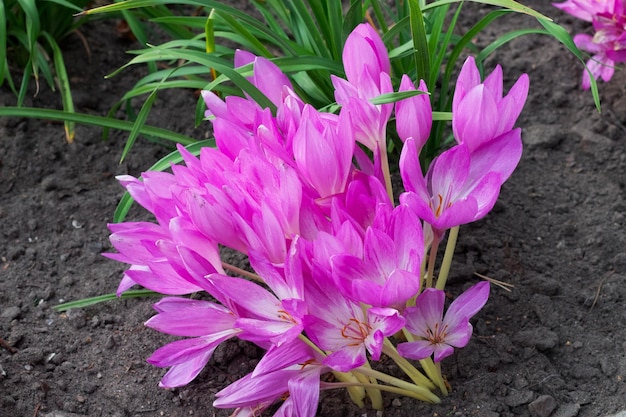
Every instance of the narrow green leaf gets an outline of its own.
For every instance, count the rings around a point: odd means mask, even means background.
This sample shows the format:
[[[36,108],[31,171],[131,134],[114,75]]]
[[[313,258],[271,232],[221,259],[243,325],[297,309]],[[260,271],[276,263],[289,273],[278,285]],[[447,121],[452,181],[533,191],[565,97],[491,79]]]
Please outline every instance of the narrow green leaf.
[[[143,104],[130,132],[120,159],[120,163],[122,163],[135,142],[141,131],[146,121],[150,111],[157,97],[158,88],[157,86],[151,93]]]
[[[193,62],[208,68],[214,68],[219,72],[223,74],[232,82],[245,92],[262,107],[271,109],[272,113],[276,111],[276,106],[255,86],[237,71],[232,68],[232,64],[224,59],[213,55],[207,54],[203,51],[179,50],[172,50],[159,46],[146,50],[109,76],[110,77],[114,75],[123,69],[133,64],[161,60],[183,60]]]
[[[374,12],[375,15],[383,33],[386,33],[388,30],[385,17],[382,11],[382,9],[379,0],[371,0],[370,3]]]
[[[433,120],[436,121],[451,121],[452,119],[452,113],[450,112],[433,111]]]
[[[83,12],[83,9],[75,4],[69,1],[63,0],[40,0],[43,2],[49,2],[54,3],[73,10],[79,12]]]
[[[530,15],[539,19],[544,19],[548,21],[552,20],[531,8],[523,5],[515,1],[511,0],[467,0],[477,3],[486,4],[506,8],[518,12]],[[432,3],[427,4],[422,11],[424,11],[439,7],[442,5],[447,4],[460,2],[465,0],[439,0]]]
[[[144,289],[140,290],[128,290],[122,293],[119,298],[115,293],[102,295],[64,303],[52,307],[59,312],[63,312],[75,308],[83,308],[107,301],[143,297],[151,297],[162,296],[163,294],[149,290]]]
[[[10,76],[8,68],[7,49],[7,43],[8,39],[7,30],[7,24],[6,13],[4,5],[4,1],[0,1],[0,86],[2,86],[4,82],[5,77],[9,78]]]
[[[244,25],[239,22],[234,18],[228,14],[221,12],[217,12],[216,15],[218,16],[231,27],[234,32],[246,40],[246,45],[249,50],[257,55],[262,56],[268,58],[272,57],[273,55],[257,38],[248,31]]]
[[[430,52],[428,48],[428,44],[423,15],[418,3],[418,0],[409,0],[410,16],[410,25],[412,34],[414,51],[414,56],[416,71],[416,79],[422,79],[427,82],[430,78]],[[429,90],[433,89],[433,86],[428,86]]]
[[[48,42],[53,53],[54,66],[57,77],[58,85],[64,111],[71,113],[75,112],[72,96],[69,79],[60,47],[52,36],[46,32],[41,32]],[[68,143],[72,143],[75,135],[75,122],[64,121],[66,139]]]
[[[78,123],[127,131],[131,131],[134,125],[132,122],[125,121],[101,116],[90,115],[78,113],[71,113],[59,110],[23,107],[0,107],[0,117],[10,117],[31,118],[47,120],[72,121]],[[165,129],[144,125],[141,130],[141,134],[150,135],[185,145],[195,143],[196,140],[187,136]]]
[[[344,18],[342,30],[342,46],[348,36],[358,24],[362,23],[363,19],[363,7],[362,0],[352,0],[350,7],[346,13]]]
[[[408,98],[424,94],[429,94],[418,90],[413,91],[409,91],[397,92],[382,94],[378,96],[371,99],[370,100],[371,103],[376,105],[392,103]]]

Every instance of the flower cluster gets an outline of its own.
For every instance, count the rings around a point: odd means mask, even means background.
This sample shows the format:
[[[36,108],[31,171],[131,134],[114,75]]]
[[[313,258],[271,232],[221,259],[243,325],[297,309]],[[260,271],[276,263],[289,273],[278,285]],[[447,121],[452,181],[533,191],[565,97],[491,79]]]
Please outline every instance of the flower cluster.
[[[399,89],[417,93],[394,104],[373,104],[372,98],[393,91],[388,54],[377,32],[363,23],[346,40],[343,57],[346,79],[333,78],[339,114],[323,113],[303,102],[294,92],[289,80],[271,61],[238,51],[235,65],[253,64],[254,74],[249,80],[278,107],[275,114],[246,98],[230,96],[223,100],[211,92],[203,92],[218,147],[201,149],[198,158],[179,146],[185,165],[172,165],[172,173],[145,172],[142,180],[123,175],[119,181],[139,204],[155,215],[156,222],[129,222],[110,225],[112,243],[118,252],[107,256],[130,265],[118,289],[119,294],[136,284],[169,296],[154,304],[157,314],[145,324],[159,331],[187,338],[162,346],[147,360],[154,365],[170,368],[161,381],[162,387],[178,387],[195,379],[220,343],[234,337],[255,343],[267,351],[253,372],[219,392],[213,406],[239,409],[237,416],[252,416],[279,401],[283,401],[276,415],[315,416],[320,389],[347,388],[352,399],[361,406],[367,396],[375,408],[382,408],[381,389],[428,401],[439,401],[433,389],[447,390],[436,363],[467,344],[473,331],[469,319],[481,309],[489,295],[489,282],[480,282],[464,292],[444,311],[444,276],[434,277],[434,251],[448,229],[479,219],[493,207],[501,187],[520,160],[522,148],[520,129],[513,127],[527,96],[528,78],[523,74],[507,95],[503,95],[502,71],[498,66],[483,82],[472,57],[465,62],[456,85],[452,126],[456,144],[435,159],[424,176],[418,154],[430,134],[433,115],[424,82],[417,87],[405,75]],[[399,167],[405,190],[394,202],[386,158],[386,128],[391,117],[404,144]],[[372,370],[368,360],[378,361],[383,353],[396,361],[412,383]],[[241,270],[220,260],[221,246],[246,254],[253,272]],[[208,292],[216,302],[175,296],[200,291]],[[406,358],[419,360],[427,376],[418,371]],[[323,376],[333,372],[333,383]]]
[[[606,83],[613,77],[615,64],[626,62],[626,17],[623,0],[568,0],[562,3],[554,4],[554,6],[578,18],[592,23],[595,32],[593,36],[586,34],[577,34],[573,39],[577,47],[593,55],[587,63],[587,67],[594,79],[602,78]],[[583,71],[582,82],[583,89],[589,89],[591,81],[588,71]]]

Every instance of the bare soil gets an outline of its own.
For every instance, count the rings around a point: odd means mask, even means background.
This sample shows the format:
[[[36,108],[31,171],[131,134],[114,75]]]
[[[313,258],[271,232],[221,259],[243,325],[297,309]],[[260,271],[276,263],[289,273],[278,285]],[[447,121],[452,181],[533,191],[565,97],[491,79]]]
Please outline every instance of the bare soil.
[[[489,302],[474,320],[475,333],[469,345],[444,362],[444,372],[453,389],[440,405],[432,406],[385,394],[385,412],[355,408],[343,392],[323,392],[318,411],[319,416],[364,416],[601,417],[626,410],[626,136],[626,74],[619,70],[610,84],[601,84],[602,114],[595,111],[591,94],[579,89],[581,65],[560,44],[546,36],[531,36],[507,44],[489,59],[489,68],[500,62],[511,81],[526,71],[531,79],[531,93],[519,122],[526,147],[522,162],[504,188],[495,210],[482,222],[462,227],[448,290],[455,296],[480,273],[515,285],[511,292],[493,286]],[[165,371],[147,364],[144,359],[170,339],[142,325],[151,316],[153,299],[119,300],[61,314],[51,308],[61,302],[114,292],[125,267],[100,255],[111,250],[106,227],[123,192],[113,176],[120,174],[139,175],[169,150],[141,139],[124,163],[118,164],[127,135],[116,131],[104,142],[99,129],[79,125],[75,142],[67,145],[60,123],[0,117],[0,417],[138,416],[228,416],[231,410],[212,409],[215,392],[252,370],[263,352],[245,343],[230,340],[218,349],[204,372],[183,389],[163,390],[156,385]],[[140,78],[142,68],[126,71],[112,79],[102,78],[129,59],[124,51],[138,46],[120,38],[112,21],[102,20],[82,28],[92,53],[87,55],[78,37],[70,36],[63,45],[79,112],[103,115]],[[162,92],[150,123],[203,139],[209,132],[209,125],[192,128],[196,98],[192,92]],[[508,30],[537,24],[526,18],[505,17],[476,39],[481,46]],[[586,26],[555,10],[547,1],[532,0],[529,5],[555,18],[569,30],[582,31]],[[28,105],[61,108],[58,96],[44,88],[37,97],[30,96]],[[487,6],[468,5],[462,21],[466,28],[492,9]],[[0,90],[0,105],[14,105],[16,99],[7,89]],[[137,219],[149,219],[138,209],[130,214]]]

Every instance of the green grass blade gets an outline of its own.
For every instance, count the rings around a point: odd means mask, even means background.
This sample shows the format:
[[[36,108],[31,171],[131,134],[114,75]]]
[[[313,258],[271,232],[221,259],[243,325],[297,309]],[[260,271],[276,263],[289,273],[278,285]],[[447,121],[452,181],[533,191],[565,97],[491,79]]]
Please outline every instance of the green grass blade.
[[[45,1],[57,4],[68,8],[80,13],[83,12],[83,9],[75,4],[69,1],[63,0],[40,0],[45,2]]]
[[[429,94],[418,90],[414,90],[412,91],[397,92],[382,94],[373,98],[369,101],[373,104],[378,105],[392,103],[408,98],[419,95],[424,94]]]
[[[82,308],[94,305],[103,302],[122,299],[145,297],[151,297],[162,296],[163,294],[149,290],[141,289],[143,290],[129,290],[122,293],[119,298],[115,293],[102,295],[64,303],[52,307],[57,311],[62,312],[76,308]]]
[[[327,43],[321,35],[320,28],[317,27],[306,6],[302,0],[290,0],[290,2],[293,7],[293,12],[294,16],[297,20],[293,28],[298,30],[299,38],[296,37],[297,42],[305,46],[311,50],[317,55],[328,58],[332,58],[332,55],[328,47]],[[312,0],[310,5],[315,5],[317,0]]]
[[[370,3],[379,24],[383,33],[386,33],[388,30],[387,23],[386,25],[386,20],[379,1],[377,0],[371,0]]]
[[[500,36],[490,44],[485,47],[475,58],[478,65],[479,65],[490,55],[496,50],[503,45],[519,37],[532,34],[548,34],[548,32],[542,29],[522,29],[518,30],[512,31]]]
[[[146,121],[150,111],[157,97],[158,88],[157,86],[151,93],[143,104],[137,117],[135,121],[128,137],[120,159],[120,163],[122,163],[135,142],[141,131]]]
[[[423,15],[418,3],[418,0],[409,0],[410,14],[410,24],[413,40],[414,56],[416,72],[416,79],[423,79],[426,83],[430,78],[430,52],[428,48],[428,44]],[[428,86],[430,91],[434,86]]]
[[[7,33],[7,24],[6,13],[4,5],[4,1],[0,1],[0,86],[2,86],[4,82],[5,78],[10,78],[10,76],[8,68],[7,49],[8,34]]]
[[[128,192],[125,192],[117,206],[113,216],[113,222],[116,223],[122,222],[125,218],[134,201]],[[149,168],[149,171],[162,171],[169,168],[173,164],[177,164],[183,161],[181,154],[177,151],[173,151]],[[201,148],[206,147],[215,147],[215,143],[214,139],[209,139],[196,142],[186,146],[185,147],[189,152],[195,155],[199,154]]]
[[[271,109],[274,113],[277,107],[255,86],[237,71],[232,68],[232,64],[228,61],[222,58],[212,55],[207,54],[203,51],[177,50],[172,50],[161,46],[143,51],[136,57],[115,72],[110,76],[114,75],[126,67],[138,63],[162,60],[183,60],[191,62],[210,68],[214,68],[219,72],[223,74],[232,82],[243,91],[244,91],[256,102],[262,107]]]
[[[348,36],[358,24],[362,23],[363,19],[363,7],[362,0],[352,0],[350,7],[346,13],[344,18],[342,30],[342,44]]]
[[[55,70],[57,77],[59,90],[62,100],[63,110],[70,113],[75,113],[69,79],[61,50],[54,38],[46,32],[42,32],[42,34],[46,39],[52,50]],[[68,143],[72,143],[75,136],[75,122],[65,121],[64,123],[66,139]]]
[[[517,12],[526,14],[530,15],[539,19],[544,19],[551,22],[551,19],[545,16],[529,7],[523,5],[515,1],[511,0],[468,0],[477,3],[491,5],[501,7],[512,10]],[[439,7],[445,4],[456,3],[464,0],[439,0],[432,3],[427,4],[422,11],[424,11]]]
[[[69,113],[61,110],[21,107],[8,107],[0,107],[0,117],[10,117],[31,118],[47,120],[72,121],[77,123],[97,126],[105,128],[111,128],[130,132],[135,124],[131,122],[100,116],[90,115],[78,113]],[[195,143],[196,140],[187,136],[169,130],[151,126],[143,126],[140,133],[149,135],[185,145]]]
[[[242,37],[246,41],[245,45],[249,51],[261,56],[268,58],[272,57],[273,55],[251,32],[247,30],[245,26],[228,14],[219,11],[215,14],[230,26],[235,33]]]

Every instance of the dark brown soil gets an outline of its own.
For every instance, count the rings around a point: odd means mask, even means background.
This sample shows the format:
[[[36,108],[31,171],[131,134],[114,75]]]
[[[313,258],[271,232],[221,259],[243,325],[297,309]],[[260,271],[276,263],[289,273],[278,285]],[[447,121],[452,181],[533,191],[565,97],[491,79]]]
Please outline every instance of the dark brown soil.
[[[520,39],[499,50],[488,63],[500,63],[511,80],[527,71],[531,80],[530,98],[519,121],[526,146],[522,163],[504,188],[497,207],[484,221],[462,228],[449,288],[455,295],[479,273],[514,284],[511,293],[493,286],[489,302],[474,320],[475,333],[469,345],[444,362],[444,370],[453,392],[438,406],[431,406],[385,394],[385,412],[355,408],[343,392],[323,392],[318,411],[319,416],[467,416],[600,417],[626,413],[626,128],[626,74],[618,71],[610,84],[600,85],[603,113],[596,112],[590,93],[579,90],[580,65],[560,44],[548,37],[533,36]],[[170,339],[142,325],[152,314],[150,299],[118,300],[60,314],[51,308],[61,302],[114,292],[125,267],[100,255],[111,250],[106,226],[123,191],[113,177],[120,174],[138,175],[168,151],[141,139],[124,163],[118,164],[127,134],[116,132],[104,143],[100,130],[79,125],[74,144],[66,144],[61,124],[4,117],[0,124],[0,417],[37,416],[228,416],[231,410],[212,409],[215,392],[249,372],[261,356],[258,349],[233,340],[220,347],[205,370],[193,383],[183,389],[165,390],[157,386],[164,371],[147,364],[144,359]],[[138,47],[120,39],[113,21],[100,21],[83,28],[91,49],[90,59],[75,36],[64,43],[78,111],[103,115],[140,78],[141,69],[126,71],[111,80],[102,78],[127,60],[124,50]],[[177,91],[161,93],[151,123],[203,139],[210,126],[193,129],[194,93]],[[506,17],[476,39],[482,45],[505,31],[534,24],[532,20]],[[559,20],[567,29],[579,31],[586,25],[568,18],[545,1],[535,0],[529,5]],[[58,95],[45,90],[28,105],[60,108]],[[463,23],[472,24],[491,8],[475,5],[467,8]],[[0,105],[14,105],[15,99],[8,90],[1,90]],[[147,219],[147,215],[137,210],[131,216]]]

